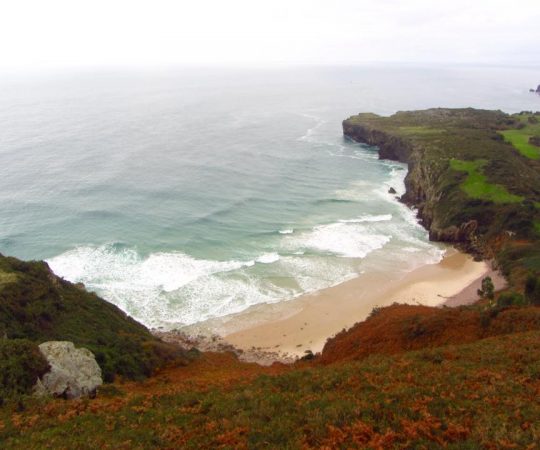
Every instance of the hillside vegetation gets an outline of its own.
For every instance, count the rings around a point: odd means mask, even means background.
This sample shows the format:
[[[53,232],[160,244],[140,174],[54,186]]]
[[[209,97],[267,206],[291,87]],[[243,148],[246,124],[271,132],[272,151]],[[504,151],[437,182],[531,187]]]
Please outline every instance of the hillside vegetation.
[[[183,363],[188,361],[187,355],[175,347],[158,340],[142,325],[129,317],[118,308],[95,295],[54,275],[45,262],[24,262],[17,259],[0,255],[0,338],[4,349],[12,346],[20,340],[36,345],[45,341],[56,340],[66,340],[89,349],[94,353],[106,381],[112,381],[116,375],[132,379],[143,378],[150,375],[153,370],[170,362]],[[0,368],[5,369],[5,361],[1,361]]]
[[[538,330],[540,331],[540,307],[524,307],[514,308],[480,305],[465,306],[453,308],[436,308],[417,305],[395,304],[381,310],[375,309],[367,320],[358,324],[328,340],[318,361],[323,364],[329,364],[340,361],[361,359],[372,354],[390,354],[451,344],[458,345],[477,341],[492,336]]]
[[[150,448],[234,449],[365,448],[448,448],[452,449],[503,448],[535,449],[540,439],[540,332],[536,330],[485,339],[470,344],[445,346],[391,355],[372,354],[357,361],[336,363],[326,366],[304,363],[290,369],[280,366],[269,368],[235,362],[232,356],[207,354],[187,368],[171,369],[142,384],[117,385],[94,400],[40,402],[31,399],[22,412],[11,406],[0,409],[0,440],[4,449],[71,448],[145,449]]]

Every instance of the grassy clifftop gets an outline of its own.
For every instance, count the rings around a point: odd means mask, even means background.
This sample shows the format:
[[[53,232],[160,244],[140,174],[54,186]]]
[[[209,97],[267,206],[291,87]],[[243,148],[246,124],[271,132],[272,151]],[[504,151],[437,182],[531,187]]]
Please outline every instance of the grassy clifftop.
[[[106,381],[110,381],[117,375],[129,378],[140,378],[150,375],[153,370],[174,359],[182,362],[186,360],[184,355],[176,348],[158,340],[142,325],[129,317],[118,308],[95,295],[54,275],[45,262],[26,262],[13,258],[0,255],[0,337],[9,340],[24,339],[38,344],[50,340],[65,340],[72,341],[78,346],[84,346],[92,351],[101,367]]]
[[[402,161],[409,164],[409,172],[405,181],[407,190],[403,198],[405,202],[418,208],[419,216],[434,240],[456,243],[471,252],[488,258],[496,257],[512,283],[521,284],[529,271],[540,272],[540,161],[531,153],[518,146],[515,136],[528,136],[535,133],[538,114],[509,115],[502,112],[468,109],[433,109],[421,111],[399,112],[387,118],[368,113],[351,117],[343,122],[344,134],[354,140],[379,147],[380,157]]]

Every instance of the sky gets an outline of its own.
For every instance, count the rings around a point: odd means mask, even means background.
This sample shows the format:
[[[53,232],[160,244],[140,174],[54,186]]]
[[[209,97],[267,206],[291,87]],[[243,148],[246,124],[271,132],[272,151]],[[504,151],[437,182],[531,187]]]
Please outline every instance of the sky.
[[[540,63],[540,0],[273,0],[269,1],[245,0],[1,0],[0,5],[0,68],[19,68],[185,64],[350,64],[370,62],[484,63],[493,64]]]

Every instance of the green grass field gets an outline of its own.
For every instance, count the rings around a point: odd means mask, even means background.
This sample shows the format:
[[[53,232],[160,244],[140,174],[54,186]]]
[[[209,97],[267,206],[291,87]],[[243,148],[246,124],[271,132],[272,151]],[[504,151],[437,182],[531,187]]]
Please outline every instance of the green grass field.
[[[529,143],[529,137],[540,135],[540,123],[529,123],[529,119],[530,115],[526,114],[521,114],[517,116],[521,122],[525,124],[525,127],[521,129],[514,129],[502,131],[500,132],[504,137],[506,141],[510,143],[525,157],[536,160],[540,159],[540,147],[538,147]]]
[[[461,189],[471,197],[485,200],[489,200],[498,203],[517,203],[523,201],[523,197],[511,194],[502,186],[487,182],[487,178],[482,172],[482,168],[487,164],[487,160],[479,159],[472,161],[465,161],[457,159],[450,159],[450,165],[453,170],[458,171],[466,172],[468,175],[465,181],[461,184]]]
[[[529,138],[534,134],[530,134],[530,130],[526,127],[520,130],[509,130],[501,131],[501,133],[504,137],[506,141],[510,142],[522,155],[528,158],[536,160],[540,159],[540,148],[529,143]]]

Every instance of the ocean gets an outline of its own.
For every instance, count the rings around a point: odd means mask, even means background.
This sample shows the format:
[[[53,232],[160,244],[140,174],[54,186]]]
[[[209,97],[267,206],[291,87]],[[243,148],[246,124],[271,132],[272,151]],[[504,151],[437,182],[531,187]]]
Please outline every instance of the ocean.
[[[414,212],[398,202],[390,187],[403,194],[406,165],[378,159],[377,149],[347,140],[342,136],[341,121],[351,115],[368,111],[387,115],[396,111],[434,107],[477,107],[515,112],[540,109],[540,97],[527,91],[540,82],[539,68],[378,66],[367,65],[350,67],[93,69],[33,74],[0,74],[0,253],[27,259],[45,259],[57,274],[72,282],[80,282],[150,327],[175,328],[238,312],[256,304],[286,301],[370,272],[404,272],[441,259],[443,246],[429,242],[426,231],[417,223]]]

